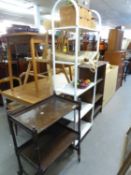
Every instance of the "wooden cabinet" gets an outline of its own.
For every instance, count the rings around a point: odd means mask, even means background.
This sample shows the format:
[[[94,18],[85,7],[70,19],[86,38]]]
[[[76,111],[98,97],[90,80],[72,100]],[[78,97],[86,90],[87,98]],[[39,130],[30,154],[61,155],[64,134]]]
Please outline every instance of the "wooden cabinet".
[[[123,37],[123,31],[119,29],[111,29],[109,33],[108,44],[108,51],[112,51],[121,50]]]
[[[111,67],[106,69],[105,81],[104,90],[103,102],[103,106],[109,101],[114,94],[116,89],[117,82],[118,70],[118,66],[111,66]]]
[[[111,29],[109,33],[108,44],[108,51],[105,53],[104,58],[107,62],[108,60],[111,65],[118,65],[119,67],[118,75],[117,80],[116,89],[117,89],[122,85],[123,75],[124,74],[123,61],[125,57],[125,52],[123,51],[121,51],[123,36],[123,31],[119,29]]]
[[[94,117],[100,112],[102,111],[103,98],[104,92],[105,79],[106,67],[106,63],[104,62],[102,62],[98,68],[97,77],[96,92],[94,109],[95,113],[94,111]]]
[[[106,61],[107,61],[112,65],[120,65],[123,61],[124,60],[126,55],[125,51],[107,51],[107,53],[106,51],[104,56]]]
[[[124,72],[124,61],[126,53],[123,51],[108,51],[104,54],[106,55],[104,56],[106,61],[107,61],[112,65],[117,65],[119,70],[118,73],[116,88],[116,90],[120,87],[122,86],[123,77],[124,75],[123,76]]]

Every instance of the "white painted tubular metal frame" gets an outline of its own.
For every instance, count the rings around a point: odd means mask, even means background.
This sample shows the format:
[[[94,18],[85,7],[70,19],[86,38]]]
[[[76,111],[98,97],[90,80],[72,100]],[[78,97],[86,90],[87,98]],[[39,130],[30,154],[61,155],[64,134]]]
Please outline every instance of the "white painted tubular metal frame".
[[[75,97],[74,95],[74,100],[77,100],[76,91],[77,93],[77,87],[78,73],[77,69],[78,65],[78,61],[77,57],[78,59],[79,43],[79,26],[78,28],[79,24],[79,9],[77,4],[76,1],[72,0],[70,0],[71,2],[74,6],[76,10],[76,22],[75,33],[76,37],[75,44],[75,70],[74,91]],[[53,59],[53,72],[54,90],[55,88],[55,82],[56,68],[55,64],[56,66],[56,58],[55,43],[55,31],[56,33],[55,26],[55,22],[54,18],[55,14],[56,11],[58,6],[63,0],[58,0],[54,5],[54,6],[52,10],[52,43]]]
[[[101,18],[100,14],[96,11],[91,9],[92,13],[93,13],[97,16],[98,20],[98,29],[92,29],[87,27],[81,26],[79,24],[79,16],[80,16],[79,12],[79,8],[75,0],[70,0],[70,2],[74,5],[76,12],[76,25],[74,26],[56,27],[55,26],[55,21],[54,17],[59,4],[63,2],[63,0],[57,0],[54,5],[53,9],[52,10],[52,44],[53,62],[53,79],[54,89],[56,89],[55,86],[56,88],[55,82],[56,84],[56,77],[55,79],[56,73],[56,64],[58,61],[56,61],[55,41],[55,35],[56,31],[61,30],[72,30],[73,28],[76,37],[75,38],[75,56],[74,65],[75,69],[74,82],[74,100],[78,100],[77,90],[78,72],[78,61],[79,45],[79,41],[80,31],[82,30],[86,30],[88,32],[97,32],[97,47],[96,49],[98,54],[99,52],[99,46],[100,38],[101,22]],[[97,71],[97,67],[96,69],[94,79],[94,83],[93,98],[92,103],[94,106],[95,102],[96,87]],[[94,107],[92,110],[91,119],[91,125],[89,126],[92,126],[93,122],[94,111]],[[74,116],[74,121],[76,124],[76,119]],[[64,63],[61,61],[59,61],[59,63]]]

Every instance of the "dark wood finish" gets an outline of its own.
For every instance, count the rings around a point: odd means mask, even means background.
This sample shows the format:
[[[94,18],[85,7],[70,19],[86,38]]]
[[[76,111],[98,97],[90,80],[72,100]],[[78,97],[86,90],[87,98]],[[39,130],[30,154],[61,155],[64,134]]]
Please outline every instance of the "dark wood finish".
[[[94,117],[96,117],[98,113],[102,110],[102,106],[98,105],[100,106],[95,106]]]
[[[50,134],[44,134],[43,137],[40,138],[39,141],[41,156],[41,163],[40,163],[43,170],[44,171],[62,154],[71,144],[78,136],[77,135],[75,132],[72,132],[67,129],[57,125],[58,126],[51,130],[54,132]],[[35,154],[34,149],[33,140],[29,145],[21,150],[21,154],[24,158],[29,159],[30,159],[31,162],[37,166],[38,166],[38,162],[36,152]]]
[[[126,55],[125,51],[112,51],[114,52],[110,51],[106,51],[108,52],[105,52],[104,59],[110,63],[110,64],[115,65],[120,65],[123,61],[124,60]]]
[[[96,93],[95,103],[94,110],[94,117],[96,117],[98,113],[102,111],[103,98],[104,92],[105,77],[106,68],[106,64],[101,66],[98,68],[97,78]]]
[[[96,82],[97,80],[96,89],[96,97],[94,107],[94,111],[98,111],[95,113],[101,112],[102,108],[103,98],[104,90],[105,76],[106,66],[106,62],[100,61],[99,61],[96,66],[97,70],[97,78]],[[92,71],[92,69],[90,69],[88,65],[84,64],[83,64],[79,66],[79,78],[82,79],[89,79],[93,82],[95,78],[95,71]],[[91,89],[83,95],[80,97],[82,101],[89,103],[92,103],[93,99],[93,88]],[[84,120],[90,121],[91,114],[90,110],[89,112],[84,118]],[[100,106],[100,108],[97,107]],[[96,114],[93,115],[96,116]]]
[[[10,129],[11,129],[12,136],[14,143],[17,158],[19,167],[19,172],[17,173],[21,175],[25,172],[20,158],[21,156],[30,163],[37,169],[37,173],[35,174],[42,175],[43,175],[47,168],[74,142],[72,141],[78,140],[78,145],[73,147],[77,150],[78,154],[78,159],[80,162],[80,104],[81,103],[70,100],[65,99],[65,98],[54,95],[47,99],[37,103],[33,105],[17,111],[17,112],[13,113],[8,116]],[[78,110],[79,118],[78,126],[77,130],[74,130],[69,128],[63,123],[61,124],[60,120],[67,114],[74,110]],[[31,134],[32,135],[32,139],[31,139],[25,143],[20,146],[17,145],[17,142],[13,127],[13,123],[21,127]]]
[[[117,81],[116,90],[117,90],[122,86],[124,75],[124,67],[125,65],[123,61],[119,66],[118,70],[118,74]]]
[[[97,95],[96,93],[96,96],[95,103],[100,100],[103,96],[103,95],[98,93]]]
[[[34,106],[28,110],[27,109],[25,114],[25,112],[17,117],[16,118],[16,114],[13,118],[18,122],[25,126],[27,128],[31,130],[35,130],[34,129],[39,133],[46,129],[50,126],[52,125],[59,120],[64,116],[69,113],[73,109],[77,107],[73,102],[62,99],[64,98],[60,98],[53,96],[55,97],[50,97],[38,106],[34,107]]]
[[[89,90],[80,96],[80,99],[84,102],[88,103],[92,103],[93,97],[93,88]]]

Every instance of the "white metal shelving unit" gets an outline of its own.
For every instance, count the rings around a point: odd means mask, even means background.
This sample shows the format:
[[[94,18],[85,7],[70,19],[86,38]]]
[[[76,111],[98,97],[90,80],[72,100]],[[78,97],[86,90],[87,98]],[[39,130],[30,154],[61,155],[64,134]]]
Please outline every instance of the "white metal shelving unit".
[[[87,122],[83,120],[81,120],[81,137],[82,139],[86,133],[91,129],[93,123],[94,109],[93,107],[95,102],[96,84],[99,82],[96,82],[97,78],[97,68],[95,72],[94,82],[91,82],[89,86],[87,88],[83,89],[79,89],[77,88],[78,74],[78,67],[79,63],[78,61],[79,53],[80,33],[81,32],[97,32],[97,54],[99,51],[99,44],[101,24],[101,18],[98,12],[94,10],[90,10],[97,16],[98,20],[98,27],[99,28],[95,29],[84,27],[79,25],[79,9],[77,4],[75,0],[70,0],[70,2],[74,5],[76,12],[76,25],[74,26],[59,27],[55,27],[55,23],[54,18],[56,11],[56,10],[61,2],[63,2],[63,0],[57,0],[54,5],[53,9],[52,10],[52,43],[53,63],[53,80],[54,88],[56,92],[72,96],[74,97],[74,100],[78,100],[80,95],[84,94],[86,92],[90,89],[93,88],[93,98],[92,103],[89,103],[81,102],[82,106],[81,111],[81,119],[91,110],[92,110],[91,118],[91,122]],[[55,36],[56,31],[62,31],[60,30],[73,31],[75,34],[75,46],[74,63],[71,62],[61,61],[56,60],[55,38]],[[74,86],[70,83],[63,86],[62,83],[60,87],[56,86],[56,64],[65,64],[74,65]],[[78,121],[78,117],[77,113],[76,116],[73,112],[64,117],[72,122],[68,125],[72,126],[71,125],[75,126],[75,123],[76,125]]]

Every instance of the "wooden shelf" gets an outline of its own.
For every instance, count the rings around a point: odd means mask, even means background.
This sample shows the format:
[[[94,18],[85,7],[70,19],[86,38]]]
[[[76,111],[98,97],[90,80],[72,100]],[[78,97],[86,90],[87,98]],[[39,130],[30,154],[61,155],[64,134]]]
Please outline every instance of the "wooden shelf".
[[[68,62],[70,61],[66,62],[68,61],[55,61],[56,64],[60,64],[61,66],[61,64],[68,65],[74,65],[74,63],[72,62]]]
[[[102,78],[99,78],[96,83],[97,84],[101,83],[103,80]]]
[[[42,135],[39,140],[40,152],[40,164],[44,172],[47,168],[48,168],[48,166],[52,164],[67,148],[71,145],[74,140],[78,138],[78,135],[74,132],[72,132],[64,127],[63,128],[60,124],[59,127],[57,124],[57,127],[54,127],[51,132],[51,136],[49,136],[48,132],[47,135],[45,134]],[[21,149],[20,150],[22,157],[23,157],[28,160],[30,160],[31,163],[37,167],[38,167],[38,163],[36,151],[34,151],[34,145],[32,141],[31,143]]]
[[[81,120],[81,138],[82,140],[84,136],[88,133],[92,126],[92,123],[91,122],[87,122],[83,120]],[[75,122],[70,122],[72,123],[69,123],[68,127],[72,129],[75,129],[75,126],[77,129],[76,124],[73,123]]]
[[[32,131],[35,129],[37,133],[41,133],[41,132],[49,127],[62,118],[67,114],[77,107],[77,104],[74,103],[70,101],[64,99],[57,96],[52,96],[47,99],[43,101],[37,105],[33,105],[30,107],[26,108],[26,112],[24,109],[21,115],[19,113],[13,116],[14,119],[22,125],[31,131]]]
[[[72,83],[66,85],[65,86],[60,88],[56,88],[55,91],[58,93],[62,93],[67,95],[74,96],[75,95],[74,86],[73,87]],[[88,85],[90,86],[85,87],[87,88],[81,89],[77,88],[76,96],[78,97],[88,90],[92,88],[93,86],[94,88],[95,83],[92,82]]]
[[[96,94],[95,103],[99,101],[103,96],[102,94]]]
[[[95,108],[94,115],[95,117],[98,113],[102,108],[102,106],[100,104],[99,106]]]
[[[80,162],[80,120],[77,124],[78,128],[75,130],[68,128],[65,123],[61,123],[63,117],[72,111],[79,110],[80,114],[80,103],[55,95],[53,95],[47,99],[26,108],[18,111],[8,116],[11,131],[13,139],[19,166],[19,174],[23,174],[25,171],[21,161],[21,157],[26,158],[24,159],[36,169],[38,175],[40,171],[42,175],[50,165],[74,142],[77,140],[79,144],[74,148],[78,154],[78,159]],[[19,126],[23,128],[27,132],[31,133],[32,138],[19,146],[17,144],[17,140],[16,135],[14,131],[14,124]]]
[[[101,109],[95,109],[97,105],[98,106],[102,106],[103,98],[104,88],[105,78],[106,62],[101,61],[97,61],[99,62],[95,63],[96,68],[95,71],[91,71],[91,64],[90,66],[87,64],[81,64],[79,67],[79,78],[82,79],[91,79],[89,80],[94,81],[95,79],[95,74],[97,70],[97,73],[96,80],[94,86],[94,91],[90,92],[92,91],[89,91],[88,95],[87,93],[83,94],[82,99],[82,101],[89,102],[91,101],[93,94],[93,92],[94,92],[95,96],[95,98],[93,100],[93,104],[95,104],[95,106],[93,108],[97,111],[96,112],[94,111],[93,110],[94,114],[93,116],[96,116],[97,112],[98,113],[97,110],[99,111]],[[88,121],[92,120],[92,117],[91,119],[92,114],[88,114]]]
[[[54,30],[75,30],[77,26],[64,26],[66,27],[62,27],[54,28]],[[78,27],[82,30],[92,32],[99,32],[99,30],[87,27],[79,26]]]
[[[82,102],[81,104],[81,108],[80,115],[81,113],[80,117],[81,115],[81,119],[93,108],[93,104]],[[74,112],[73,111],[71,112],[64,117],[64,118],[69,120],[73,122],[74,120]],[[78,114],[77,110],[76,113],[75,122],[77,123],[79,121]]]

